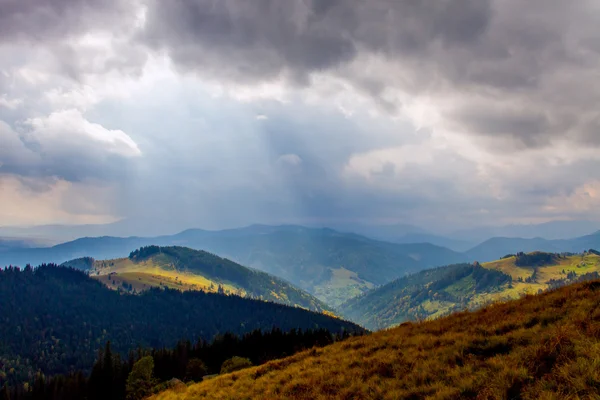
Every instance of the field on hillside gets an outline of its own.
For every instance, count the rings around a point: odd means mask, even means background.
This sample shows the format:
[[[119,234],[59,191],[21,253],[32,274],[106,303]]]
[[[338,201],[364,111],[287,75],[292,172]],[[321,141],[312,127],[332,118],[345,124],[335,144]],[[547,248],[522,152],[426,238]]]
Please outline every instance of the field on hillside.
[[[516,255],[499,260],[482,264],[483,268],[495,269],[511,276],[513,279],[511,287],[508,285],[500,292],[487,296],[481,296],[479,301],[489,301],[513,299],[525,294],[533,294],[550,288],[552,281],[563,280],[568,280],[569,273],[579,276],[594,272],[600,271],[600,256],[590,253],[585,253],[557,258],[549,265],[545,265],[536,267],[532,266],[520,266],[516,265]],[[529,277],[531,282],[526,282]]]
[[[528,294],[537,294],[549,289],[575,282],[582,278],[593,279],[600,270],[600,256],[590,253],[575,255],[560,255],[549,253],[532,252],[532,253],[509,256],[503,259],[483,264],[458,264],[422,271],[416,274],[404,277],[342,304],[340,311],[344,316],[372,330],[387,328],[412,320],[433,319],[466,309],[473,310],[495,302],[513,300]]]
[[[123,283],[130,285],[137,293],[152,287],[166,287],[181,290],[202,290],[208,292],[217,292],[220,285],[226,293],[242,295],[246,294],[244,290],[236,287],[227,282],[211,280],[200,275],[176,270],[174,265],[166,261],[162,262],[152,259],[135,262],[128,258],[94,261],[94,269],[90,271],[90,276],[100,281],[113,289],[123,288]]]
[[[291,357],[215,378],[201,383],[164,392],[154,396],[154,400],[226,399],[433,399],[464,399],[468,398],[491,399],[600,399],[600,280],[563,287],[557,290],[505,303],[499,303],[475,312],[464,312],[436,320],[419,323],[406,323],[396,328],[349,340],[320,349],[312,349]]]

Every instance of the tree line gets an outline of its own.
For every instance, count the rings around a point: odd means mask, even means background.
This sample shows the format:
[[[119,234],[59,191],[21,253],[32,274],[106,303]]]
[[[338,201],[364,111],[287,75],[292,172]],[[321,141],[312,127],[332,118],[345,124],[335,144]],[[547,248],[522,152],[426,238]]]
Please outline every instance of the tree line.
[[[31,381],[12,385],[5,384],[0,392],[0,400],[73,400],[78,399],[99,400],[103,399],[128,400],[138,400],[150,394],[184,382],[198,382],[208,375],[230,372],[253,365],[259,365],[271,360],[288,356],[300,351],[314,347],[321,347],[349,337],[349,333],[335,335],[324,329],[299,330],[293,329],[287,332],[276,328],[266,332],[258,330],[240,336],[228,333],[217,337],[210,342],[201,339],[192,344],[189,340],[180,340],[174,348],[149,349],[140,349],[129,351],[126,358],[115,352],[109,341],[98,353],[91,372],[87,374],[83,371],[76,371],[61,375],[49,376],[39,372]]]

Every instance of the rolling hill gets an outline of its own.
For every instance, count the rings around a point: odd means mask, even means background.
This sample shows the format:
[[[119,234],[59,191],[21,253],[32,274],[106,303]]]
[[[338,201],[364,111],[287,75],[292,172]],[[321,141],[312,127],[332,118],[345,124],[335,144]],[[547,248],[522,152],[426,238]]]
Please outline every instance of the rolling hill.
[[[594,281],[568,286],[548,293],[490,306],[475,312],[463,312],[432,321],[409,323],[364,337],[354,338],[319,349],[308,350],[290,357],[217,377],[191,386],[183,386],[154,395],[153,400],[227,399],[241,398],[248,399],[470,399],[595,399],[600,398],[600,341],[600,281]]]
[[[77,370],[89,371],[97,356],[97,352],[109,340],[114,351],[122,356],[138,348],[152,348],[172,347],[180,340],[211,340],[217,335],[227,333],[240,335],[259,329],[267,331],[277,327],[285,332],[295,329],[326,329],[333,333],[348,332],[363,332],[361,328],[350,322],[295,307],[234,296],[194,291],[167,290],[154,288],[135,295],[111,290],[81,271],[70,268],[44,265],[37,268],[0,270],[0,383],[0,387],[6,382],[28,382],[40,371],[47,375],[62,374]]]
[[[550,253],[534,252],[527,254],[522,253],[492,262],[480,264],[457,264],[424,271],[402,278],[350,300],[343,304],[339,309],[342,315],[371,329],[382,329],[411,320],[434,318],[465,309],[475,309],[492,302],[514,299],[526,294],[536,293],[574,282],[583,278],[597,277],[600,270],[600,255],[589,253],[567,256]]]
[[[174,238],[197,248],[205,248],[228,257],[244,265],[259,269],[283,278],[314,295],[332,306],[336,306],[345,300],[378,285],[384,284],[407,273],[448,262],[464,261],[464,256],[447,249],[428,244],[396,244],[369,239],[355,234],[342,233],[329,229],[312,229],[292,226],[288,226],[269,233],[230,237],[207,237],[204,231],[187,231]]]
[[[129,257],[109,260],[94,260],[90,258],[77,259],[62,264],[89,272],[90,276],[114,289],[138,292],[154,287],[165,287],[181,290],[202,290],[206,292],[220,292],[296,306],[319,312],[331,312],[330,308],[311,295],[278,278],[263,272],[247,268],[231,261],[206,252],[182,247],[169,247],[147,246],[131,252]]]
[[[467,256],[444,248],[425,243],[415,244],[397,244],[379,241],[349,233],[342,233],[329,229],[315,229],[296,226],[268,226],[256,225],[245,228],[220,231],[188,230],[175,235],[150,238],[131,237],[127,238],[106,237],[92,238],[83,238],[51,247],[9,251],[0,254],[0,265],[21,265],[48,262],[62,263],[75,258],[90,257],[97,259],[112,259],[126,257],[132,249],[150,245],[167,246],[182,246],[208,251],[230,259],[236,262],[280,277],[335,307],[344,301],[373,287],[384,284],[408,273],[440,265],[465,261]]]

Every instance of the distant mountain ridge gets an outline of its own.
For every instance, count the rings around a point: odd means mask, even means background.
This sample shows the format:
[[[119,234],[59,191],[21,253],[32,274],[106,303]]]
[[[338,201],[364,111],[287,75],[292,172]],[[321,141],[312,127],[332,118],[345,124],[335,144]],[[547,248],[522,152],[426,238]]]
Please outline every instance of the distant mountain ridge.
[[[600,248],[600,231],[591,234],[571,239],[567,239],[549,240],[541,238],[524,239],[522,238],[506,238],[500,237],[490,239],[482,243],[467,251],[466,254],[470,260],[475,260],[483,262],[497,259],[507,254],[519,252],[543,251],[546,252],[563,252],[578,253],[593,248]]]
[[[220,231],[208,231],[197,229],[187,230],[174,235],[149,238],[134,237],[122,238],[112,237],[82,238],[51,247],[9,251],[0,254],[0,265],[24,265],[28,263],[33,265],[48,262],[60,263],[82,257],[92,257],[96,259],[109,259],[126,257],[132,249],[150,245],[167,246],[181,246],[208,251],[246,266],[258,269],[284,279],[316,296],[330,305],[335,306],[347,299],[377,285],[381,285],[408,273],[450,262],[466,261],[464,255],[445,248],[425,243],[413,244],[398,244],[379,241],[351,233],[343,233],[327,228],[308,228],[290,225],[276,227],[257,225],[240,229]]]
[[[215,231],[191,229],[172,235],[152,237],[87,237],[46,248],[10,249],[0,252],[0,265],[20,265],[50,262],[61,263],[69,260],[88,256],[97,259],[123,258],[133,249],[148,245],[189,247],[194,249],[207,251],[232,260],[237,263],[275,275],[310,293],[331,306],[336,307],[348,299],[410,273],[442,265],[476,261],[483,262],[495,260],[505,255],[522,251],[579,252],[592,248],[600,248],[600,232],[571,239],[549,240],[544,239],[492,238],[462,253],[426,242],[410,243],[394,243],[373,239],[354,233],[346,233],[327,228],[310,228],[294,225],[271,226],[267,225],[252,225],[244,228]],[[416,232],[412,238],[427,239]]]

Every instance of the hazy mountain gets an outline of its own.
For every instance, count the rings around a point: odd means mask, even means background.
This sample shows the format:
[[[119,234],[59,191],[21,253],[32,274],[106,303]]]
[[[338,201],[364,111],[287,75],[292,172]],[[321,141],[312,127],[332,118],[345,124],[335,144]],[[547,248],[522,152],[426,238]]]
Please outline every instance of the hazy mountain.
[[[334,228],[339,231],[346,232],[350,232],[373,239],[395,243],[405,244],[416,243],[428,243],[447,248],[459,252],[466,251],[480,241],[468,241],[440,235],[429,232],[413,225],[405,224],[381,225],[353,225],[347,224],[345,225],[335,225]]]
[[[9,265],[39,264],[43,262],[61,262],[87,256],[97,259],[119,258],[127,256],[132,249],[148,245],[171,246],[182,246],[208,251],[233,260],[243,265],[256,268],[283,278],[332,305],[337,304],[374,286],[384,284],[407,273],[434,266],[465,260],[465,255],[437,246],[425,243],[417,244],[397,244],[379,241],[350,233],[342,233],[329,229],[318,229],[289,225],[279,227],[255,225],[246,228],[218,231],[188,230],[175,235],[150,238],[131,237],[127,238],[107,237],[83,238],[48,248],[9,251],[0,254],[0,264]]]
[[[549,252],[567,252],[578,253],[592,248],[596,249],[600,248],[600,231],[593,234],[570,239],[552,240],[548,240],[540,238],[527,239],[521,238],[492,238],[482,243],[467,251],[466,254],[468,259],[483,262],[497,259],[505,255],[520,252],[542,251]]]
[[[173,234],[181,231],[180,224],[173,224],[168,221],[152,219],[142,220],[125,219],[116,222],[104,224],[62,225],[58,224],[34,226],[28,227],[0,227],[0,236],[11,236],[21,238],[39,238],[55,244],[84,237],[116,236],[120,237],[141,236],[149,237],[167,234]]]
[[[40,239],[29,238],[11,237],[0,237],[0,252],[10,250],[19,249],[23,249],[39,247],[48,246],[52,245],[53,243]]]
[[[469,229],[459,230],[446,235],[461,240],[481,242],[494,237],[521,238],[525,238],[529,239],[536,238],[542,238],[550,240],[567,239],[587,235],[600,229],[600,222],[586,220],[584,221],[552,221],[538,224],[516,225],[511,225],[495,227],[480,227]]]

